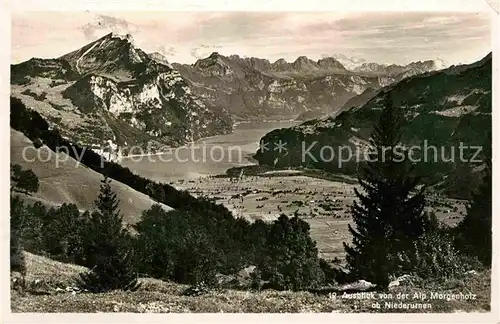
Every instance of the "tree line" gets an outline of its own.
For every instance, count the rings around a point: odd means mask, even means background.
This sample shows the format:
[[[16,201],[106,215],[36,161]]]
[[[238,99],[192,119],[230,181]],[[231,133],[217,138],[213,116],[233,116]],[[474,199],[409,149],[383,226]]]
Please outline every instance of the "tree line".
[[[81,288],[93,292],[101,292],[117,289],[132,289],[137,287],[137,274],[183,283],[215,285],[216,274],[234,274],[246,266],[257,265],[254,282],[265,282],[267,287],[298,290],[321,283],[324,277],[322,267],[326,269],[325,262],[320,263],[315,242],[310,237],[308,224],[296,216],[292,218],[283,215],[273,223],[266,223],[260,220],[253,223],[235,217],[219,204],[217,210],[208,209],[189,212],[181,209],[167,211],[157,203],[143,213],[141,219],[137,224],[124,227],[117,197],[110,187],[111,180],[105,177],[102,181],[99,195],[95,202],[95,210],[80,212],[75,204],[64,204],[58,207],[47,208],[41,202],[27,203],[13,192],[27,191],[14,185],[11,197],[11,270],[25,273],[25,267],[22,263],[22,250],[46,256],[57,260],[86,266],[91,270],[80,278]],[[210,201],[204,201],[209,207]]]

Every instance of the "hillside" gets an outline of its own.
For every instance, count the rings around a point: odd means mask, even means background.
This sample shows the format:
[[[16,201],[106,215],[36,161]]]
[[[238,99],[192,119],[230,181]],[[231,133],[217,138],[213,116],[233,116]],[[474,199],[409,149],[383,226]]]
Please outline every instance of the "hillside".
[[[399,293],[443,293],[453,294],[472,292],[477,295],[476,300],[453,300],[437,299],[429,300],[430,308],[425,310],[394,309],[380,310],[372,308],[373,299],[331,298],[327,295],[317,295],[307,292],[274,291],[270,290],[258,292],[231,290],[213,291],[201,296],[183,296],[182,292],[189,286],[148,278],[140,278],[142,285],[137,292],[126,292],[118,291],[109,293],[97,294],[62,292],[56,292],[57,287],[63,289],[74,284],[74,280],[85,268],[58,262],[25,252],[28,267],[27,280],[29,284],[39,280],[36,290],[50,293],[46,295],[36,295],[28,293],[24,296],[15,291],[11,291],[11,312],[53,312],[85,313],[108,312],[155,313],[183,313],[187,312],[206,313],[285,313],[311,312],[318,313],[391,312],[485,312],[490,310],[490,295],[489,282],[491,275],[490,271],[473,275],[462,281],[450,281],[440,287],[431,282],[413,287],[403,286],[395,288],[391,293],[395,295]],[[376,298],[381,304],[388,300]]]
[[[111,33],[79,49],[55,59],[34,59],[11,66],[11,92],[13,96],[22,100],[27,106],[36,110],[49,121],[50,125],[58,128],[64,137],[87,146],[95,146],[97,150],[103,150],[103,144],[108,142],[108,148],[125,154],[129,147],[137,145],[154,151],[165,145],[179,145],[212,135],[228,133],[232,131],[232,123],[228,114],[221,108],[208,104],[192,92],[185,79],[169,64],[158,60],[157,56],[150,56],[135,46],[131,35],[124,36]]]
[[[20,165],[24,168],[32,170],[39,179],[40,186],[38,192],[30,196],[22,197],[32,201],[40,201],[45,204],[51,206],[67,203],[75,204],[81,210],[92,210],[99,191],[100,181],[104,178],[101,174],[94,171],[82,164],[78,164],[76,160],[61,152],[57,154],[44,145],[36,151],[32,143],[26,136],[19,132],[11,129],[11,163]],[[120,200],[120,208],[124,216],[124,222],[132,224],[138,221],[143,211],[148,209],[156,202],[146,195],[135,190],[117,181],[113,181],[111,185]],[[163,205],[164,209],[171,210],[169,206]],[[23,150],[27,159],[23,159]]]
[[[436,162],[419,164],[417,168],[428,183],[440,183],[439,188],[457,197],[467,197],[477,178],[472,172],[480,169],[481,163],[460,163],[458,149],[461,143],[467,146],[484,146],[485,151],[491,145],[489,138],[491,131],[491,53],[482,60],[467,66],[454,66],[444,70],[427,73],[408,78],[377,91],[375,96],[358,106],[354,102],[352,108],[336,116],[308,121],[295,127],[273,131],[263,137],[262,141],[270,144],[282,142],[286,144],[286,149],[281,152],[275,150],[259,151],[254,155],[260,164],[282,167],[289,166],[298,166],[318,168],[333,172],[352,173],[356,171],[355,157],[339,166],[337,154],[333,162],[329,161],[331,154],[322,160],[321,147],[333,147],[335,154],[343,146],[353,152],[361,152],[366,145],[373,125],[381,109],[380,102],[386,94],[390,95],[395,105],[401,107],[405,118],[403,142],[408,145],[419,145],[422,149],[415,158],[422,158],[425,144],[439,148]],[[451,150],[457,150],[454,164],[441,159],[441,147],[444,151],[445,157],[450,157]],[[465,159],[471,159],[476,150],[463,151]],[[469,184],[468,188],[458,187],[459,182]],[[462,178],[457,182],[452,179]]]

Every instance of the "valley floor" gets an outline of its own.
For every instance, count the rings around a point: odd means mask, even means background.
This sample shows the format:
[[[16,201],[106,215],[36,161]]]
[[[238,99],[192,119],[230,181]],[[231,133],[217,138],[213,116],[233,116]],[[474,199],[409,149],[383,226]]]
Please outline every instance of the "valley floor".
[[[284,176],[278,172],[266,173],[256,176],[245,176],[237,182],[233,182],[227,177],[205,177],[188,180],[180,180],[170,183],[176,188],[186,190],[195,196],[202,196],[211,198],[227,207],[237,217],[243,217],[251,221],[258,219],[266,221],[272,221],[278,218],[281,213],[291,217],[296,211],[300,218],[306,220],[311,228],[311,236],[317,243],[321,257],[326,259],[343,258],[344,254],[343,242],[349,242],[351,238],[347,225],[351,223],[350,208],[356,198],[354,192],[355,185],[348,183],[321,179],[303,175],[287,170],[290,175]],[[436,211],[436,215],[443,223],[454,225],[465,215],[465,202],[445,198],[433,199],[429,196],[430,210]]]

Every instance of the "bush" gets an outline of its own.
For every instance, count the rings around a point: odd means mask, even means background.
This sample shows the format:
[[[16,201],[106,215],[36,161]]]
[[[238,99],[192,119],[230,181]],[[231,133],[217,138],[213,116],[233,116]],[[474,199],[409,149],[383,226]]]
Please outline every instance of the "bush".
[[[215,276],[218,268],[220,268],[220,261],[221,255],[214,245],[210,236],[204,230],[194,226],[184,232],[176,251],[173,277],[175,281],[198,284],[203,283],[211,286],[215,284]]]
[[[135,227],[138,233],[137,240],[137,250],[139,255],[138,266],[139,271],[160,279],[168,279],[183,283],[195,284],[202,283],[209,285],[215,284],[216,274],[234,274],[246,266],[256,265],[257,269],[254,273],[254,282],[268,281],[266,288],[298,290],[323,283],[324,277],[317,254],[316,246],[309,236],[309,225],[296,217],[290,219],[283,215],[271,225],[259,220],[250,225],[246,220],[233,218],[223,213],[177,210],[166,212],[160,205],[156,205],[144,212],[141,220]]]
[[[460,277],[464,275],[468,270],[477,270],[482,268],[481,264],[478,259],[466,255],[455,248],[453,238],[450,234],[440,231],[433,231],[425,234],[416,241],[412,250],[402,252],[395,256],[395,261],[398,265],[398,270],[393,275],[398,276],[405,274],[412,274],[424,279],[434,280],[436,279],[441,280]]]
[[[214,283],[216,272],[238,271],[242,264],[237,257],[242,255],[239,246],[229,234],[222,225],[217,226],[206,222],[207,218],[198,213],[188,213],[182,210],[177,210],[166,212],[160,205],[155,205],[150,209],[144,212],[141,220],[135,227],[138,233],[137,239],[138,263],[138,268],[141,273],[146,273],[157,278],[168,279],[183,283],[189,283],[194,284],[202,282],[209,284]]]
[[[39,181],[35,173],[31,170],[24,170],[18,165],[16,164],[11,166],[10,176],[11,180],[11,188],[17,191],[20,191],[26,193],[33,193],[38,191],[39,185]]]
[[[52,258],[64,262],[69,262],[81,264],[85,266],[93,266],[93,264],[85,264],[83,255],[82,244],[84,239],[83,235],[86,228],[86,223],[89,217],[88,213],[82,215],[75,204],[64,204],[57,208],[52,208],[47,211],[42,227],[43,235],[43,244],[44,250],[50,254]]]
[[[53,259],[63,262],[68,262],[86,266],[90,266],[86,262],[83,253],[83,231],[85,231],[87,222],[90,217],[88,212],[81,214],[75,204],[64,204],[57,208],[51,208],[48,210],[42,203],[38,202],[31,205],[23,202],[18,198],[14,198],[11,213],[11,218],[13,222],[17,222],[18,230],[10,232],[13,235],[20,235],[17,239],[22,241],[22,246],[24,250],[32,253],[46,255]]]

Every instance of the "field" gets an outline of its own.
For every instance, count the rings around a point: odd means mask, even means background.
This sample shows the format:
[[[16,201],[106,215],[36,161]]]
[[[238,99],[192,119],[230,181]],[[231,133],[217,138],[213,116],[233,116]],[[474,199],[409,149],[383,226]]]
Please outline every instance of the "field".
[[[275,172],[262,174],[258,176],[243,176],[241,180],[236,182],[227,177],[209,177],[171,182],[176,188],[186,190],[195,196],[204,196],[210,198],[232,210],[236,217],[243,217],[251,221],[258,219],[269,221],[276,219],[281,214],[292,216],[296,213],[310,224],[312,238],[317,241],[318,246],[321,257],[328,259],[343,258],[344,249],[341,242],[350,242],[348,224],[351,223],[350,208],[355,198],[354,184],[320,179],[302,175],[298,173],[294,175],[288,171],[289,175],[283,176]],[[430,197],[428,210],[434,210],[440,221],[453,226],[463,217],[465,210],[465,202],[437,197]]]

